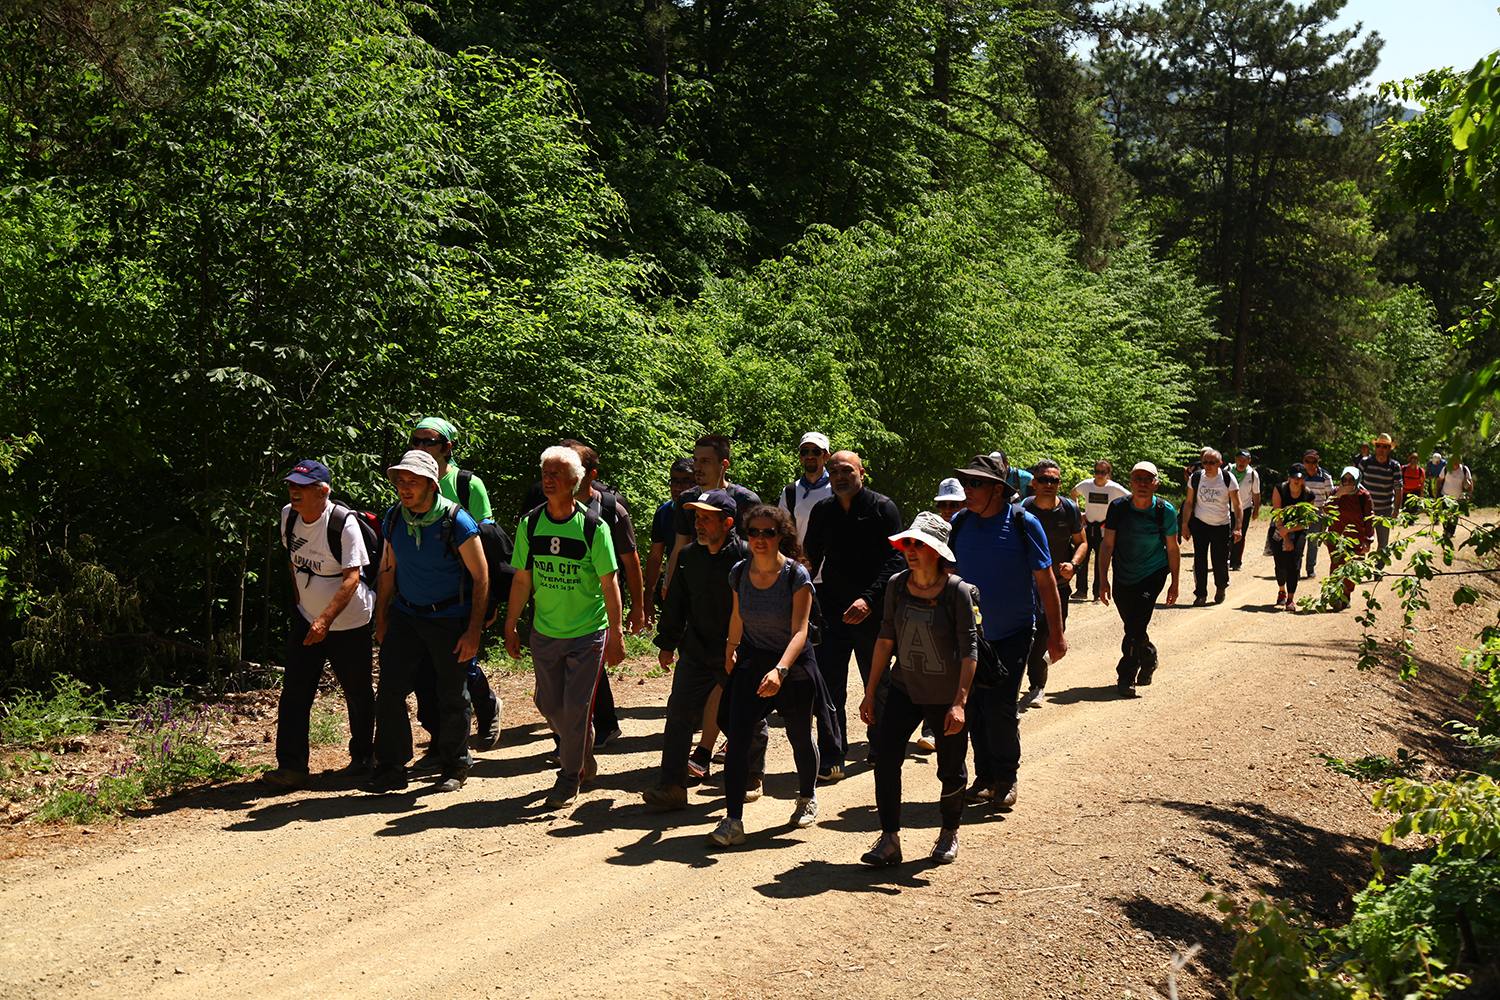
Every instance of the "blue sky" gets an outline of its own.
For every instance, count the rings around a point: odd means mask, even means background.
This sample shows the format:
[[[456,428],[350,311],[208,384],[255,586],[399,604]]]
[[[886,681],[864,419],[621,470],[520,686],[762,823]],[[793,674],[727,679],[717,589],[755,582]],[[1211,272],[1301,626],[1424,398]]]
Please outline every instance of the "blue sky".
[[[1451,66],[1461,72],[1471,68],[1479,59],[1500,47],[1500,15],[1495,12],[1500,0],[1349,0],[1335,26],[1341,30],[1362,21],[1364,32],[1377,31],[1384,41],[1380,64],[1371,83],[1414,77],[1425,70]]]

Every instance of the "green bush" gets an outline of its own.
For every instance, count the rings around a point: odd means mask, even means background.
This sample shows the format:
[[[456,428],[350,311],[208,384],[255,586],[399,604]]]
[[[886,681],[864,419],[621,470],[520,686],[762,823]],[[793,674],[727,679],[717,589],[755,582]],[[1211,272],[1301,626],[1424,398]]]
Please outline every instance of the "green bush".
[[[58,673],[53,679],[53,694],[46,698],[39,692],[24,692],[11,701],[0,704],[6,715],[0,719],[0,742],[41,747],[55,747],[68,738],[93,733],[108,712],[102,697],[76,679]]]
[[[108,775],[76,789],[57,789],[37,811],[36,818],[39,822],[56,822],[89,823],[114,817],[127,810],[144,804],[146,797],[141,777],[122,769],[120,773]]]
[[[162,797],[192,785],[242,776],[245,772],[242,767],[224,759],[209,741],[214,725],[223,721],[228,712],[221,706],[196,703],[176,691],[159,691],[150,701],[132,713],[135,725],[131,740],[144,793],[152,797]]]

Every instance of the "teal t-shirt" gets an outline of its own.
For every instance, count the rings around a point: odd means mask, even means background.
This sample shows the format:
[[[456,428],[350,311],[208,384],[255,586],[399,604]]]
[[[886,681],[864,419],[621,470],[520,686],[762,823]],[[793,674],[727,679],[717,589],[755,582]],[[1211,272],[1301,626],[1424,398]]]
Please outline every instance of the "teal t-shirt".
[[[545,507],[536,519],[534,551],[527,536],[527,518],[523,518],[516,531],[512,566],[519,570],[531,570],[534,596],[536,631],[551,638],[576,638],[603,630],[609,623],[600,578],[616,571],[618,566],[609,526],[601,522],[596,528],[591,546],[585,545],[585,508],[575,501],[573,516],[563,521],[557,522]]]
[[[1154,503],[1160,506],[1161,522],[1157,521],[1158,511],[1152,508],[1141,510],[1135,507],[1130,497],[1121,497],[1111,502],[1106,515],[1104,528],[1115,532],[1112,564],[1115,581],[1121,584],[1134,584],[1168,565],[1165,536],[1176,536],[1178,523],[1177,512],[1170,502],[1156,497]]]

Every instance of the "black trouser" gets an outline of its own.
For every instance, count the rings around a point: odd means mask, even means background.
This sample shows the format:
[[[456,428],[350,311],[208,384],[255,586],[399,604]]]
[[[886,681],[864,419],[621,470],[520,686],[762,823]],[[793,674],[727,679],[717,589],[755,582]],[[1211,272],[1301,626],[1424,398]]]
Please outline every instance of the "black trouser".
[[[310,715],[325,661],[329,664],[343,692],[346,703],[351,736],[349,750],[352,758],[366,758],[372,753],[375,724],[375,698],[372,686],[372,630],[369,624],[341,631],[329,631],[320,643],[303,645],[311,624],[294,607],[289,623],[285,670],[278,710],[276,755],[279,768],[306,772],[309,768],[309,741]]]
[[[437,680],[430,658],[424,658],[423,663],[412,678],[416,704],[416,717],[420,725],[429,733],[434,747],[439,740],[441,731],[441,711],[436,694]],[[466,683],[474,719],[480,732],[486,731],[498,712],[499,703],[476,656],[467,664]]]
[[[661,771],[663,783],[686,787],[688,778],[688,765],[694,734],[701,724],[705,704],[714,690],[726,686],[728,678],[723,669],[722,661],[712,666],[686,656],[679,656],[673,672],[672,687],[667,706],[664,728]],[[763,771],[763,749],[761,766]]]
[[[811,733],[816,686],[811,679],[786,676],[774,698],[763,698],[758,693],[758,688],[767,671],[778,661],[776,655],[754,650],[741,642],[736,667],[732,673],[725,694],[729,701],[726,734],[728,741],[723,775],[727,814],[731,818],[742,819],[745,792],[756,761],[763,772],[766,743],[765,721],[773,709],[782,716],[797,768],[800,797],[814,798],[819,759]]]
[[[924,722],[932,728],[936,745],[937,771],[941,784],[940,811],[943,829],[956,829],[960,825],[967,774],[966,761],[968,742],[967,727],[952,735],[944,734],[945,717],[951,705],[914,705],[905,689],[893,683],[888,691],[874,776],[877,807],[883,832],[898,832],[901,826],[902,790],[901,771],[906,755],[906,743],[918,725]]]
[[[1090,595],[1097,600],[1100,592],[1100,568],[1095,558],[1095,574],[1091,579],[1088,573],[1090,558],[1095,556],[1102,549],[1103,539],[1104,523],[1088,521],[1085,526],[1085,531],[1088,547],[1083,559],[1075,565],[1075,580],[1079,581],[1079,595]]]
[[[1036,629],[1028,656],[1027,671],[1029,686],[1035,689],[1045,688],[1048,678],[1048,664],[1044,657],[1046,653],[1050,636],[1050,628],[1047,617],[1043,613],[1036,618]],[[1071,593],[1070,582],[1059,578],[1057,582],[1059,593],[1063,626],[1065,631]]]
[[[593,722],[597,740],[601,741],[619,727],[607,666],[601,676],[595,695]]]
[[[1125,633],[1122,642],[1122,657],[1117,666],[1117,675],[1122,683],[1134,685],[1140,671],[1154,672],[1157,664],[1157,649],[1149,640],[1148,629],[1157,598],[1165,584],[1169,571],[1168,567],[1162,567],[1141,580],[1127,584],[1119,582],[1117,578],[1112,591],[1117,609],[1122,619]]]
[[[989,786],[1016,782],[1021,755],[1016,705],[1033,636],[1033,628],[1027,628],[994,640],[988,640],[1000,663],[1004,675],[996,687],[976,691],[968,701],[974,710],[966,713],[974,751],[976,783]]]
[[[834,612],[825,604],[821,644],[817,648],[817,662],[832,700],[833,713],[845,737],[844,747],[850,742],[846,711],[848,664],[851,652],[855,658],[862,680],[867,684],[871,669],[874,647],[880,631],[880,613],[878,608],[858,624],[850,625],[842,621],[841,612]],[[837,743],[820,723],[818,741],[821,766],[825,769],[844,763],[844,756]],[[874,713],[875,723],[867,729],[868,744],[873,748],[878,745],[878,733],[887,684],[883,681],[878,687]]]
[[[445,771],[468,767],[471,762],[467,747],[471,718],[469,696],[466,684],[467,664],[455,661],[454,650],[467,628],[468,618],[425,616],[409,613],[393,606],[388,613],[386,633],[381,646],[381,675],[376,700],[375,756],[377,767],[405,766],[412,759],[412,736],[406,698],[413,689],[413,680],[425,654],[433,664],[441,723],[439,735],[434,739]]]
[[[1195,516],[1190,519],[1190,526],[1194,551],[1195,598],[1206,599],[1210,555],[1212,555],[1213,571],[1216,589],[1225,590],[1229,584],[1228,545],[1233,529],[1232,523],[1221,525],[1208,525]]]
[[[1239,569],[1242,564],[1243,553],[1248,535],[1248,531],[1253,508],[1242,507],[1239,517],[1240,537],[1238,541],[1231,540],[1229,552],[1229,561],[1231,569]]]
[[[1301,563],[1307,536],[1307,531],[1296,531],[1291,534],[1293,545],[1292,550],[1285,550],[1283,541],[1278,534],[1272,541],[1276,578],[1278,585],[1290,595],[1295,595],[1300,575]]]

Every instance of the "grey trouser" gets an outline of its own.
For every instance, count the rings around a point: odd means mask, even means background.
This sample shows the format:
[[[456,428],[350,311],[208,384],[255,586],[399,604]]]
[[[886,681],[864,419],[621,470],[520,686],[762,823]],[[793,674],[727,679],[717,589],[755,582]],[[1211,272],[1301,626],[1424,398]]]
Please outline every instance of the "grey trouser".
[[[578,781],[594,739],[592,720],[595,693],[604,669],[605,630],[574,638],[552,638],[533,630],[530,644],[535,676],[534,704],[558,738],[561,775],[565,780]]]

